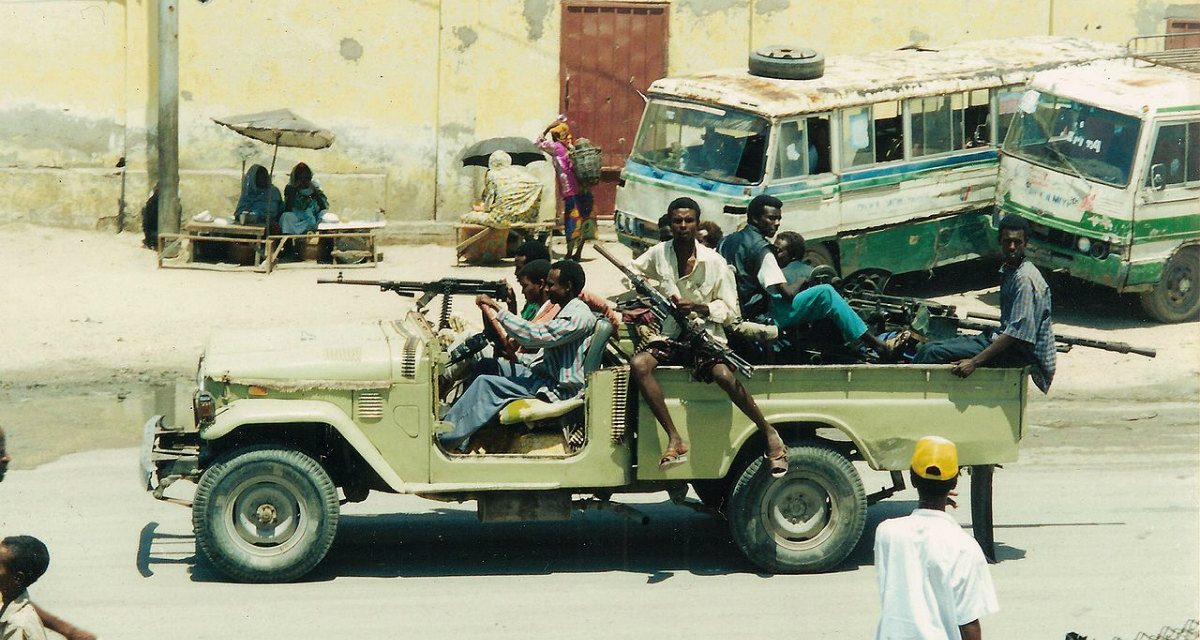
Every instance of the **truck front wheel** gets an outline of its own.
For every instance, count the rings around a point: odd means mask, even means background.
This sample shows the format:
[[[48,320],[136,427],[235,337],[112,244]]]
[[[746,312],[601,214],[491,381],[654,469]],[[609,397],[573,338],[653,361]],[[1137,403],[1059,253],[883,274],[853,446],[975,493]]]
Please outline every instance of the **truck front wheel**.
[[[333,542],[339,518],[339,508],[336,488],[328,474],[316,460],[299,451],[263,446],[232,453],[208,468],[200,479],[193,506],[193,523],[197,545],[217,568],[235,580],[243,582],[287,582],[303,576],[321,561]]]
[[[759,458],[749,465],[738,479],[730,495],[727,512],[734,541],[745,556],[756,565],[774,573],[820,572],[834,568],[846,558],[858,542],[865,524],[867,502],[861,479],[850,461],[835,451],[815,446],[802,446],[789,448],[789,474],[779,479],[771,477],[763,459]]]
[[[1191,246],[1180,249],[1170,258],[1164,268],[1161,280],[1152,290],[1141,294],[1141,303],[1144,311],[1154,319],[1164,323],[1177,323],[1196,318],[1200,313],[1200,247]]]

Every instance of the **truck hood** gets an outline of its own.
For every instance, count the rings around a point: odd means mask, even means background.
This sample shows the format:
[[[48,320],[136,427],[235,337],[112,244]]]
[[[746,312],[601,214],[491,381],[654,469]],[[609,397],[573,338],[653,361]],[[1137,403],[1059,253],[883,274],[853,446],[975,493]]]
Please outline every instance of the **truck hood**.
[[[230,383],[259,385],[282,390],[297,390],[317,388],[353,389],[386,387],[390,385],[393,371],[392,342],[403,344],[406,338],[391,322],[366,323],[230,330],[213,333],[204,354],[203,369],[206,377]]]

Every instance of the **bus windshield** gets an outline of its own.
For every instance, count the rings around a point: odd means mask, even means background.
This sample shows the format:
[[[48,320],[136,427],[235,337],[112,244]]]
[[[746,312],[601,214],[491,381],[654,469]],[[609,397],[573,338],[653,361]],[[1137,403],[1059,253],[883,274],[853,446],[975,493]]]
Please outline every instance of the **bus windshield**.
[[[1016,119],[1009,129],[1003,148],[1004,153],[1089,180],[1120,187],[1127,186],[1141,126],[1140,119],[1049,94],[1029,91],[1022,98]]]
[[[729,109],[677,102],[655,100],[648,104],[631,157],[635,161],[663,170],[694,175],[717,181],[735,184],[755,184],[763,181],[769,125],[765,118]]]

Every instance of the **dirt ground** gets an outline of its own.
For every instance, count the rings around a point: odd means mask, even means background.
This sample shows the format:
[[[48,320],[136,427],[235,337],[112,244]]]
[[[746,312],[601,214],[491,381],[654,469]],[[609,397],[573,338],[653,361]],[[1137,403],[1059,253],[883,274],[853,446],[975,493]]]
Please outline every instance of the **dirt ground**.
[[[156,268],[153,252],[140,247],[140,235],[67,230],[15,224],[0,226],[0,369],[0,421],[10,433],[10,445],[19,453],[17,467],[29,467],[73,451],[136,445],[140,423],[153,408],[171,404],[172,387],[190,379],[209,333],[223,327],[308,324],[394,317],[406,311],[412,301],[373,288],[317,284],[317,278],[336,276],[336,269],[286,268],[269,275]],[[1160,354],[1154,359],[1081,348],[1059,356],[1058,372],[1048,399],[1031,389],[1031,414],[1036,420],[1053,405],[1063,427],[1083,419],[1090,406],[1112,405],[1113,410],[1137,412],[1138,403],[1174,403],[1194,408],[1200,395],[1200,322],[1163,326],[1143,319],[1134,299],[1064,278],[1051,276],[1057,332],[1156,348]],[[967,310],[998,311],[997,275],[993,265],[979,263],[942,268],[931,274],[912,274],[895,282],[897,293],[931,297]],[[384,261],[375,268],[346,270],[347,278],[425,280],[449,276],[496,279],[511,277],[511,264],[494,267],[456,267],[451,247],[428,245],[383,246]],[[617,270],[594,253],[584,261],[590,289],[607,296],[623,290]],[[467,298],[458,298],[457,309],[465,318],[475,318],[474,307]],[[629,256],[627,249],[610,241],[619,256]]]

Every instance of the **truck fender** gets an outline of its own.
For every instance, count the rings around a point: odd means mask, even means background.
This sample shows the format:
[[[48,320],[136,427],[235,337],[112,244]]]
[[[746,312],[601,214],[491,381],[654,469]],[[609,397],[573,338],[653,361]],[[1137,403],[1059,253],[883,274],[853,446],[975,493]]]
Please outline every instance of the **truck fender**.
[[[764,412],[767,422],[779,429],[785,441],[789,441],[787,425],[800,423],[837,429],[850,439],[865,461],[874,469],[881,468],[875,452],[864,446],[863,441],[847,423],[828,414],[808,413],[804,412],[770,413]],[[738,438],[734,451],[741,451],[747,444],[747,440],[758,435],[753,425],[749,425]],[[732,456],[723,464],[722,474],[727,474],[733,462]]]
[[[271,399],[240,399],[232,402],[217,413],[212,424],[201,430],[201,439],[214,441],[224,437],[243,425],[250,424],[276,424],[321,422],[332,426],[376,473],[395,491],[405,493],[405,483],[387,463],[379,451],[358,427],[342,410],[332,403],[322,401]]]

